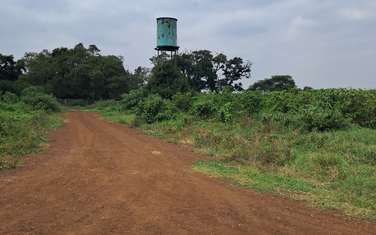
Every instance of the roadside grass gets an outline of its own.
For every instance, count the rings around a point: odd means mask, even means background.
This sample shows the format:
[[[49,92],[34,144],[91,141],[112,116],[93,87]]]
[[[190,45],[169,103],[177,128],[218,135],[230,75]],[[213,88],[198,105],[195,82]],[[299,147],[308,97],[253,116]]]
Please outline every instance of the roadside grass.
[[[130,112],[122,112],[120,111],[120,107],[116,105],[111,101],[101,101],[103,102],[98,102],[94,105],[88,106],[81,109],[79,110],[86,111],[95,112],[99,113],[108,120],[112,122],[123,124],[125,124],[129,126],[135,126],[136,124],[136,115]]]
[[[59,128],[63,122],[61,116],[55,113],[47,113],[43,111],[37,111],[31,110],[22,103],[17,103],[15,104],[0,104],[3,108],[0,112],[0,170],[14,168],[21,164],[21,156],[38,151],[41,145],[47,141],[48,130]]]
[[[292,130],[281,131],[277,129],[267,131],[258,123],[254,123],[248,128],[238,123],[232,125],[215,122],[196,122],[184,128],[173,121],[164,122],[141,126],[147,133],[155,132],[160,136],[170,139],[174,139],[178,142],[185,139],[190,139],[194,146],[203,152],[213,156],[213,160],[196,162],[194,169],[216,177],[230,179],[232,183],[262,191],[274,192],[297,199],[309,201],[314,206],[331,209],[338,209],[351,216],[376,219],[376,130],[356,127],[347,130],[324,132],[317,132],[299,133]]]
[[[223,179],[237,186],[254,189],[261,192],[266,192],[275,193],[279,195],[286,196],[296,200],[301,200],[309,202],[311,206],[327,209],[331,209],[340,210],[350,216],[354,216],[362,218],[375,219],[376,217],[374,205],[375,205],[372,195],[366,196],[362,196],[354,195],[354,189],[347,191],[347,187],[351,187],[350,180],[342,185],[328,185],[318,182],[313,182],[307,179],[285,175],[278,172],[273,172],[262,170],[252,166],[226,164],[226,163],[216,160],[210,160],[208,161],[199,161],[195,163],[193,169],[211,176]]]
[[[209,160],[207,161],[200,161],[196,162],[193,168],[198,171],[206,173],[212,176],[219,177],[231,180],[235,184],[242,186],[248,187],[264,192],[280,192],[284,191],[289,192],[298,192],[302,193],[315,191],[315,186],[314,184],[297,178],[279,175],[272,172],[268,172],[257,169],[256,167],[240,165],[227,164],[221,161],[215,160]]]
[[[307,201],[309,205],[322,208],[339,210],[347,215],[370,219],[376,219],[376,130],[355,126],[342,130],[318,132],[319,131],[304,132],[252,119],[242,119],[226,123],[215,120],[199,120],[188,114],[178,114],[175,119],[156,122],[150,124],[139,122],[133,112],[123,112],[117,107],[107,105],[103,107],[96,106],[89,111],[98,111],[107,119],[116,122],[139,127],[147,134],[162,138],[170,142],[189,144],[193,145],[196,150],[212,156],[212,160],[199,161],[192,167],[198,171],[216,177],[225,179],[236,185],[253,189],[264,192],[270,192],[289,197],[294,199]]]

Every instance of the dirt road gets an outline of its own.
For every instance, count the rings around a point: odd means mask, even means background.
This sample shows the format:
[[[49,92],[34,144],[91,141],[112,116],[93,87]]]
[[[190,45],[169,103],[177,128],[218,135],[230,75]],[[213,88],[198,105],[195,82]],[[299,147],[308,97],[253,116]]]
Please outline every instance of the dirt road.
[[[192,162],[200,157],[185,148],[166,143],[158,139],[142,135],[139,131],[115,124],[108,123],[95,114],[82,112],[66,113],[66,125],[51,135],[51,146],[44,152],[28,158],[23,167],[10,171],[0,172],[0,234],[172,234],[206,234],[341,234],[376,234],[376,224],[346,218],[330,212],[324,212],[306,207],[301,203],[244,189],[240,189],[191,170]]]

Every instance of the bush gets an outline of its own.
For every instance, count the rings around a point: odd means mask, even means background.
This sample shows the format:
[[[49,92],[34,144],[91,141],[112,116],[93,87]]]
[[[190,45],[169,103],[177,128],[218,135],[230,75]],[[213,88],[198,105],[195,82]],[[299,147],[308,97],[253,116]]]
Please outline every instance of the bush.
[[[191,108],[192,102],[192,94],[190,93],[178,93],[172,97],[172,101],[177,108],[182,111],[187,111]]]
[[[44,88],[39,86],[32,86],[27,88],[26,88],[21,92],[21,96],[32,96],[36,94],[46,94]]]
[[[213,100],[211,99],[203,99],[200,97],[201,99],[193,103],[192,110],[193,115],[194,115],[201,118],[206,119],[213,116],[216,113],[217,109],[215,104]],[[203,98],[205,98],[204,96]]]
[[[146,95],[145,91],[142,89],[131,90],[128,94],[123,94],[120,101],[121,109],[124,111],[134,110],[144,99]]]
[[[254,92],[246,91],[248,92],[243,92],[240,96],[237,102],[239,102],[241,106],[241,109],[249,116],[251,115],[259,112],[262,106],[262,94],[258,92]]]
[[[233,104],[229,102],[230,103],[227,103],[220,108],[218,112],[218,117],[220,121],[227,123],[231,122],[233,119]]]
[[[372,128],[376,128],[376,94],[371,91],[364,90],[358,89],[334,89],[330,92],[337,94],[335,95],[339,97],[339,104],[338,104],[341,109],[341,112],[348,117],[352,119],[353,122],[362,126]]]
[[[175,105],[169,100],[163,100],[163,102],[162,111],[158,113],[157,118],[157,120],[161,121],[164,120],[168,120],[175,119],[178,112],[178,111]]]
[[[32,107],[33,110],[42,110],[48,112],[58,112],[61,110],[60,106],[55,97],[43,93],[39,93],[38,91],[34,89],[28,88],[23,91],[22,94],[21,100],[26,104]]]
[[[5,92],[1,97],[1,99],[0,100],[5,103],[10,104],[17,103],[19,101],[19,97],[15,94],[10,92]]]
[[[303,128],[303,124],[301,119],[298,115],[294,114],[278,112],[273,112],[275,113],[263,113],[260,115],[260,119],[264,127],[270,130],[272,129],[275,130],[284,130],[291,131],[290,128],[297,129]]]
[[[142,102],[137,106],[137,116],[144,120],[148,123],[152,123],[156,121],[168,120],[173,118],[175,117],[176,109],[171,101],[164,100],[161,96],[153,94],[155,95],[150,95]]]
[[[7,92],[16,93],[14,94],[19,94],[20,90],[20,89],[15,82],[6,80],[0,80],[0,94]]]
[[[326,108],[318,106],[311,106],[307,109],[303,110],[300,116],[302,123],[303,128],[310,131],[315,130],[323,131],[328,130],[333,130],[345,128],[350,125],[350,121],[340,112],[338,108]]]

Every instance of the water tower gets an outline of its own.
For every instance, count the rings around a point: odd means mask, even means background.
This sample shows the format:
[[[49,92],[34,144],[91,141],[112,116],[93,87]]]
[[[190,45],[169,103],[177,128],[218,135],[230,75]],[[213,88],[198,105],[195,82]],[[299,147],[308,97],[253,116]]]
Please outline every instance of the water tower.
[[[155,49],[156,49],[158,55],[159,55],[164,52],[170,52],[172,57],[172,55],[177,53],[179,47],[177,44],[177,20],[176,18],[168,17],[160,17],[158,18],[157,19],[157,45]]]

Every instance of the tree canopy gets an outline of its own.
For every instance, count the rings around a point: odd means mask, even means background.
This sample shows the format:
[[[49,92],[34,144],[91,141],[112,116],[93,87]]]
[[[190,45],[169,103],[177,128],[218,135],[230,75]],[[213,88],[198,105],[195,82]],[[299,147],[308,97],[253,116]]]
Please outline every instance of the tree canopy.
[[[197,93],[205,90],[218,92],[225,89],[242,90],[241,80],[250,78],[251,64],[239,57],[229,58],[222,53],[216,54],[208,50],[201,50],[180,53],[173,57],[163,54],[151,58],[153,68],[138,67],[133,73],[124,68],[123,58],[119,56],[101,54],[101,50],[95,45],[90,45],[86,47],[81,42],[72,48],[62,47],[51,50],[26,53],[24,57],[17,61],[10,55],[0,55],[0,91],[18,92],[28,86],[40,86],[47,92],[61,99],[81,99],[89,101],[94,101],[104,99],[115,99],[132,90],[142,87],[151,93],[156,93],[163,97],[171,97],[178,93],[190,92]]]
[[[0,80],[4,80],[13,81],[17,80],[20,75],[22,74],[25,69],[24,65],[22,60],[19,61],[15,61],[13,56],[11,55],[7,56],[0,53]]]
[[[242,58],[238,57],[227,59],[227,56],[221,53],[214,56],[211,51],[205,50],[192,51],[194,52],[183,53],[176,56],[177,65],[187,78],[193,90],[198,91],[205,90],[218,91],[228,86],[236,90],[242,90],[242,85],[240,80],[250,78],[251,68],[251,63],[247,62],[244,62]]]
[[[134,81],[138,79],[124,68],[122,58],[112,55],[106,56],[102,56],[99,49],[94,45],[90,45],[87,49],[80,43],[71,49],[62,47],[53,50],[52,52],[45,50],[39,53],[27,53],[24,58],[25,63],[27,70],[26,79],[31,85],[44,86],[50,92],[59,98],[66,99],[84,99],[95,100],[113,98],[119,97],[123,93],[127,92],[131,89],[135,88],[143,82]]]
[[[297,87],[294,80],[293,79],[290,75],[276,75],[269,78],[258,81],[249,87],[249,90],[268,91],[279,91],[292,89],[297,88]]]

